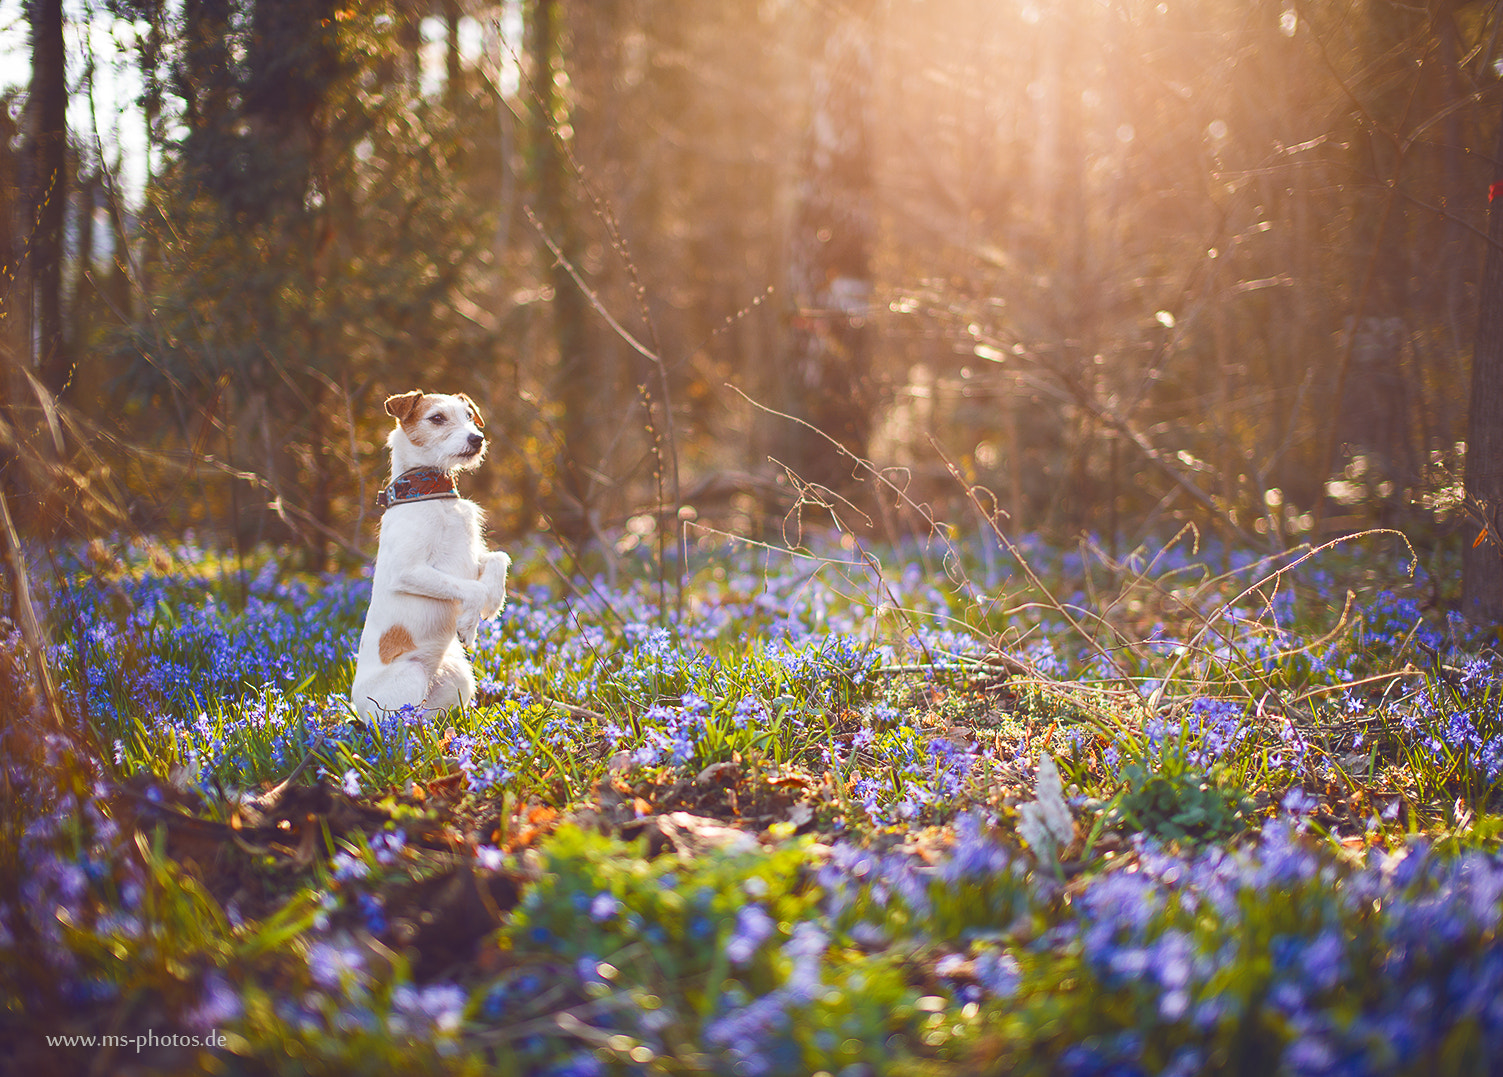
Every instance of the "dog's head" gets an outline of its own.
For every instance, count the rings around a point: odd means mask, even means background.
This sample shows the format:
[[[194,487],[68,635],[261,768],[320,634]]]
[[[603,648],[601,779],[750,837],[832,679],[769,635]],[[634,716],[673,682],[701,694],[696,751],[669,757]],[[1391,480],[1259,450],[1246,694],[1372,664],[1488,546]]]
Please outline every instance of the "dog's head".
[[[473,400],[465,394],[432,394],[415,390],[390,397],[385,402],[386,411],[398,421],[388,438],[394,472],[398,474],[416,467],[435,467],[445,471],[465,470],[477,466],[485,454],[486,438],[480,431],[484,422]]]

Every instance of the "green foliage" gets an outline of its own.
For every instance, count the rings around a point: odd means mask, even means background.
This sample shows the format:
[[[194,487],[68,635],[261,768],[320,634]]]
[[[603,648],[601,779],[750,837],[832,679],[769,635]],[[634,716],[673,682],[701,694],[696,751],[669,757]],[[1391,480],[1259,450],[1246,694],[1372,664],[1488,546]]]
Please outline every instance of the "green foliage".
[[[557,830],[546,846],[540,882],[530,889],[503,933],[508,948],[521,964],[561,962],[570,965],[584,959],[613,964],[610,986],[630,992],[664,984],[673,985],[675,1012],[712,1014],[725,987],[730,965],[725,953],[738,913],[752,905],[764,911],[775,927],[765,941],[749,951],[741,978],[760,995],[776,985],[776,955],[791,926],[811,915],[818,894],[806,885],[805,870],[812,860],[808,840],[793,840],[774,849],[680,859],[671,855],[647,859],[641,842],[626,844],[570,825]]]
[[[562,967],[582,978],[584,994],[622,1031],[607,1047],[618,1062],[662,1056],[664,1064],[727,1071],[739,1052],[778,1059],[780,1072],[852,1064],[884,1065],[893,1034],[907,1034],[915,1023],[914,994],[894,961],[830,940],[816,929],[822,895],[811,875],[821,858],[814,843],[801,838],[750,851],[710,852],[686,859],[668,855],[644,860],[643,849],[569,826],[555,833],[543,851],[542,874],[502,933],[502,946],[514,968],[493,989],[511,1020],[536,1020],[567,1001],[567,995],[518,996],[517,984],[556,979]]]
[[[1118,777],[1126,784],[1109,814],[1109,824],[1132,832],[1148,834],[1168,842],[1219,842],[1238,836],[1250,826],[1252,803],[1238,791],[1224,786],[1219,769],[1208,774],[1191,767],[1180,753],[1166,752],[1157,759],[1132,762],[1123,767]]]

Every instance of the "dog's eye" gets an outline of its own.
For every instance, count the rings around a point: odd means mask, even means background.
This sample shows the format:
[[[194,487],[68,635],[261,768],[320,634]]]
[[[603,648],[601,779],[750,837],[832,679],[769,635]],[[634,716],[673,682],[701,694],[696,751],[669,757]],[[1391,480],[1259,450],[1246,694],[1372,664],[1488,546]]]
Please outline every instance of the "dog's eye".
[[[429,417],[429,421],[436,425],[444,425],[447,420],[445,416],[439,412]]]

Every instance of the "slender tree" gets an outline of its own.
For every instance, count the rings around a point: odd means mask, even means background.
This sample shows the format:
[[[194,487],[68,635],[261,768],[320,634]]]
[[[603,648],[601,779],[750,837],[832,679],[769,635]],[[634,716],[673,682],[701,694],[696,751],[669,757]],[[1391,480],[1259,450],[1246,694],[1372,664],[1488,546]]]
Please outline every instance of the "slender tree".
[[[67,97],[62,0],[32,0],[29,8],[32,52],[31,114],[33,203],[36,223],[31,243],[31,277],[36,315],[37,363],[44,384],[55,394],[61,394],[69,380],[71,368],[64,333],[63,290],[63,224],[68,195],[66,107]]]
[[[25,244],[25,232],[18,227],[23,214],[18,211],[23,200],[22,187],[26,167],[20,154],[11,149],[20,145],[22,130],[10,113],[12,98],[8,95],[0,101],[0,309],[5,316],[0,322],[0,349],[11,359],[0,373],[0,408],[9,402],[15,359],[25,353],[25,342],[29,336],[29,325],[23,297],[27,294],[27,286],[19,270]]]
[[[557,77],[562,68],[561,46],[565,25],[559,0],[535,0],[530,13],[529,50],[531,56],[532,132],[536,218],[550,249],[544,251],[552,294],[552,330],[558,354],[552,389],[561,411],[555,482],[554,523],[565,533],[577,538],[587,535],[592,490],[587,477],[593,467],[593,428],[600,418],[594,411],[599,391],[592,372],[586,332],[588,313],[583,295],[571,272],[581,265],[579,232],[566,196],[571,187],[569,167],[561,144],[569,135],[565,100]]]
[[[1503,123],[1500,123],[1494,150],[1494,194],[1489,213],[1488,236],[1473,357],[1467,432],[1465,490],[1469,503],[1477,507],[1485,517],[1486,537],[1468,529],[1463,568],[1463,611],[1470,620],[1483,624],[1503,624],[1503,534],[1497,533],[1503,518],[1503,197],[1497,197],[1503,190]]]

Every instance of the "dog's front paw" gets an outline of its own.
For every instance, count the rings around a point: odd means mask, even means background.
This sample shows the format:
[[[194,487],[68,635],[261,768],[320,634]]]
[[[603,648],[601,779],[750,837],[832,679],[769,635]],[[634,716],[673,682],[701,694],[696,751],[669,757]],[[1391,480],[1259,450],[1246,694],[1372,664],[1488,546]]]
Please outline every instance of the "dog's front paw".
[[[461,643],[468,647],[472,647],[477,637],[479,623],[487,615],[488,595],[483,584],[478,581],[465,587],[465,596],[459,605],[456,623],[456,631]]]
[[[461,611],[456,628],[459,640],[467,648],[472,648],[476,642],[480,620],[480,611],[476,609]]]
[[[490,553],[481,571],[480,582],[485,591],[485,596],[481,609],[481,616],[486,617],[494,616],[505,604],[505,587],[510,560],[507,555],[498,551]]]

